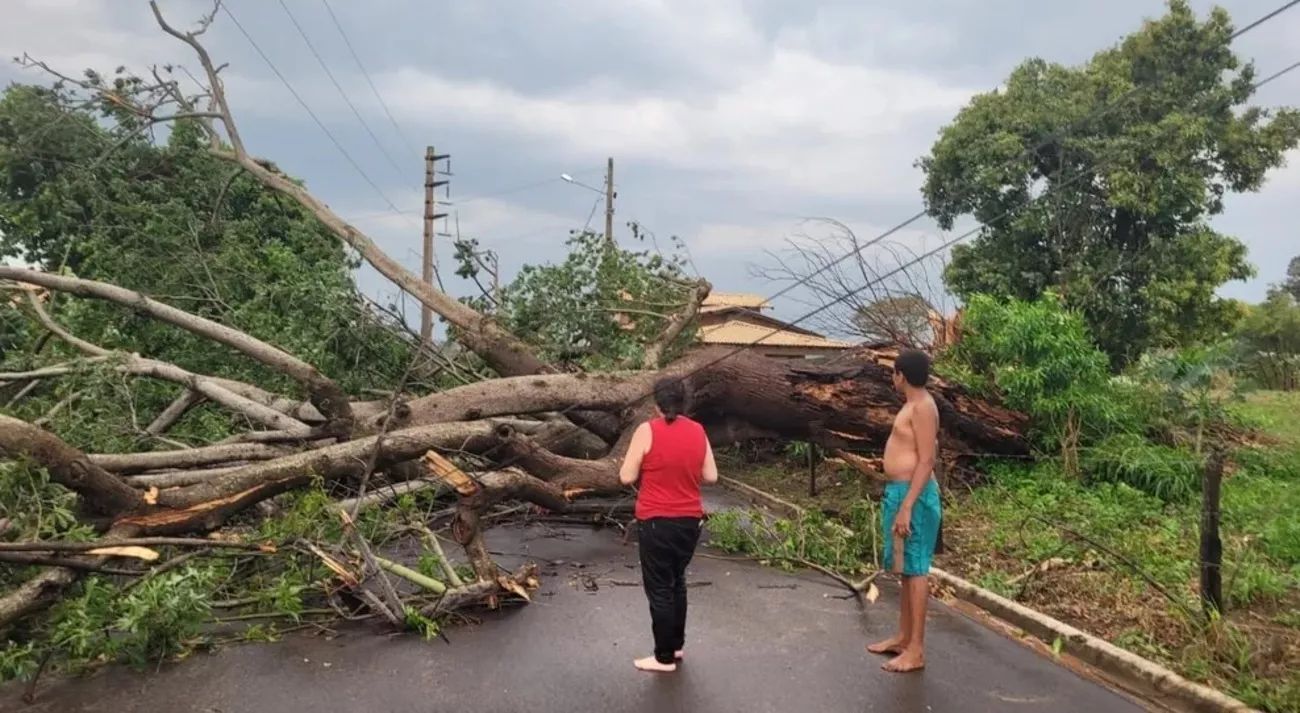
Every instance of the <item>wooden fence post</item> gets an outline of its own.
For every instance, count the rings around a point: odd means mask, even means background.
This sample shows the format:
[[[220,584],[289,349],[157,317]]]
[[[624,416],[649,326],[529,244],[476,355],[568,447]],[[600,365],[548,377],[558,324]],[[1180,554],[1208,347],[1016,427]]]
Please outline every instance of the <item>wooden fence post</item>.
[[[1214,447],[1205,466],[1202,479],[1202,504],[1200,550],[1200,590],[1203,607],[1207,618],[1223,611],[1222,578],[1222,543],[1220,535],[1220,497],[1225,455],[1220,449]]]

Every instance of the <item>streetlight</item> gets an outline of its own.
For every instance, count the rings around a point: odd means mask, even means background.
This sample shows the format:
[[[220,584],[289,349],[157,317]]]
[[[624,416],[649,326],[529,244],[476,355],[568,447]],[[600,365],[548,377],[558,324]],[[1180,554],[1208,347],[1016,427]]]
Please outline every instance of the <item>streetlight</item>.
[[[565,182],[585,188],[604,196],[605,208],[605,235],[606,241],[612,244],[613,240],[613,225],[614,207],[613,202],[616,197],[613,181],[613,158],[609,157],[607,161],[607,169],[605,177],[605,186],[604,190],[589,185],[576,180],[570,174],[564,173],[560,174],[560,178]]]
[[[577,180],[571,175],[566,173],[562,173],[559,178],[568,183],[582,187],[600,194],[606,193],[600,189]]]

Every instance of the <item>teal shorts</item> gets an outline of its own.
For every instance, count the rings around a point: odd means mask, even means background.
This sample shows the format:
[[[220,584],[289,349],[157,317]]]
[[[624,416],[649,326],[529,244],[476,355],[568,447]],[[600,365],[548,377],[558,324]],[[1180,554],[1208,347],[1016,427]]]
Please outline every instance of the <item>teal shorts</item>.
[[[904,541],[903,565],[902,576],[924,576],[929,574],[938,535],[941,517],[941,505],[937,483],[932,478],[924,487],[913,506],[910,525],[911,533]],[[883,501],[884,568],[887,572],[892,570],[894,561],[893,543],[894,539],[892,531],[896,516],[910,487],[910,481],[891,481],[886,484]]]

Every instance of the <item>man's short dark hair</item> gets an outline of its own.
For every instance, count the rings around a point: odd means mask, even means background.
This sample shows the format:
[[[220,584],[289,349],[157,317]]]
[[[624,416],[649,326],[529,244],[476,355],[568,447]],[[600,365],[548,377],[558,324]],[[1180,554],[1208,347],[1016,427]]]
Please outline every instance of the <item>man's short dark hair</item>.
[[[915,387],[923,387],[928,383],[931,362],[929,356],[920,350],[912,349],[905,349],[900,352],[894,363],[895,371],[901,373],[909,384]]]

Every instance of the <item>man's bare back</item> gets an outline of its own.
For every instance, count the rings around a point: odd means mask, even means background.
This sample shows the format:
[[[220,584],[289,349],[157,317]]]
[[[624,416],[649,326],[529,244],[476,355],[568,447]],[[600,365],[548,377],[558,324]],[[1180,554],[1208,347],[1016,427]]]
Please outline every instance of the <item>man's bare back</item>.
[[[912,478],[918,462],[919,454],[912,419],[914,409],[921,408],[930,410],[935,416],[937,422],[937,407],[932,397],[926,394],[923,399],[907,401],[896,416],[891,433],[886,445],[883,464],[886,475],[892,480],[908,480]]]

